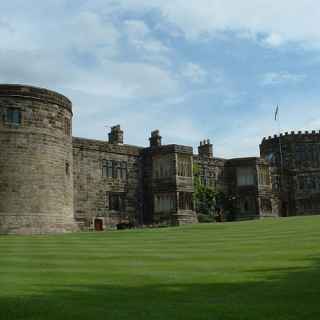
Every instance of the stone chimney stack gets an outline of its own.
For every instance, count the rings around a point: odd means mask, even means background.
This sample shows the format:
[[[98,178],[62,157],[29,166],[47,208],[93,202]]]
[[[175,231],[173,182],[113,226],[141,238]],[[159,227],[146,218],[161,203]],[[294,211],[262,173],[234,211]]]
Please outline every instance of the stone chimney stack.
[[[123,144],[123,139],[124,133],[121,129],[120,125],[116,125],[116,126],[111,127],[111,132],[107,135],[109,135],[109,143],[114,144]]]
[[[162,145],[162,137],[160,135],[159,130],[156,130],[151,132],[151,137],[149,139],[150,143],[150,147],[158,147]]]
[[[198,147],[198,151],[199,157],[204,158],[213,158],[213,145],[211,144],[209,139],[207,140],[200,141],[200,146]]]

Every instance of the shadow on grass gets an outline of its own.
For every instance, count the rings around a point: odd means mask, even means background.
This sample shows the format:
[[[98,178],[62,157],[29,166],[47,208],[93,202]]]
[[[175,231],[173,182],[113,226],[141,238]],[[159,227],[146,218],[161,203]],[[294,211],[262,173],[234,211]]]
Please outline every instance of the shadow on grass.
[[[264,281],[256,282],[232,283],[194,284],[190,285],[178,284],[135,287],[109,286],[105,285],[95,286],[81,286],[55,287],[44,295],[34,296],[25,296],[6,298],[0,298],[0,320],[29,319],[35,320],[42,319],[56,320],[61,319],[92,319],[150,319],[238,319],[266,319],[270,320],[283,319],[305,320],[310,319],[320,319],[320,264],[318,260],[312,268],[301,270],[284,269],[266,270],[254,270],[250,271],[266,276]],[[278,272],[278,276],[268,276],[268,272]]]

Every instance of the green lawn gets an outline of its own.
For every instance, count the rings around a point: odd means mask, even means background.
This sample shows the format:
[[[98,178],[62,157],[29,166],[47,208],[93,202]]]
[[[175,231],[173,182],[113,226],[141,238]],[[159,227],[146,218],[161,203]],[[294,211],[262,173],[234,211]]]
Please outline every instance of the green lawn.
[[[53,236],[0,236],[0,320],[31,319],[76,319],[111,319],[183,319],[213,319],[253,319],[257,320],[294,319],[300,320],[320,319],[320,217],[306,217],[223,224],[198,225],[175,228],[110,232],[106,233],[83,233]]]

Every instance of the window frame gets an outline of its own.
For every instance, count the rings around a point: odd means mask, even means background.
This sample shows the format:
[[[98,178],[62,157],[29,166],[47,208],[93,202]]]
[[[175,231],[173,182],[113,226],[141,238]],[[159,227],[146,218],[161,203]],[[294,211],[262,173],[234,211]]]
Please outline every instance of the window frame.
[[[22,123],[22,114],[21,109],[17,108],[7,108],[6,111],[5,115],[5,119],[6,123],[11,125],[20,126]]]
[[[105,178],[121,180],[126,180],[127,178],[127,161],[122,161],[106,159],[102,159],[102,177]]]
[[[107,207],[110,211],[117,212],[121,213],[126,211],[126,193],[122,192],[107,192],[106,194],[106,198],[107,196],[106,202],[108,202],[108,206]]]

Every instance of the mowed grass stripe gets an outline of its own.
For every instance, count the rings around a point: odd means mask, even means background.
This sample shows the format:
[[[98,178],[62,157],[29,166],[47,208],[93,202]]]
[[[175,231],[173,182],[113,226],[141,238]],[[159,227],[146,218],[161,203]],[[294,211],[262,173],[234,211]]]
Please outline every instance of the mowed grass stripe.
[[[320,216],[221,224],[197,225],[175,228],[135,230],[100,233],[82,233],[52,236],[0,236],[0,319],[129,319],[308,319],[318,319],[320,315],[318,304],[320,293]]]

